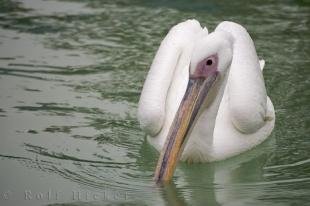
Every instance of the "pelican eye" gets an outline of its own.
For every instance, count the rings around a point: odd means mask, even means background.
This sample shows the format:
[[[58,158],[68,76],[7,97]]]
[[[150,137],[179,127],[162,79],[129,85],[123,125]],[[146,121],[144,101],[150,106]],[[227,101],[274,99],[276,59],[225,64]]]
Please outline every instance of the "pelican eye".
[[[206,61],[206,65],[212,65],[213,61],[210,59]]]

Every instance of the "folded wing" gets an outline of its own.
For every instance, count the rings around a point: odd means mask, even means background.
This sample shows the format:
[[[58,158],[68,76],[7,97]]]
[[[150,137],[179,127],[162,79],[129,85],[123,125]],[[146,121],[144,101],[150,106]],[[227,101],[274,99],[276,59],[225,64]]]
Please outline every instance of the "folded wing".
[[[164,123],[166,112],[166,101],[169,89],[177,66],[182,66],[182,64],[188,64],[190,60],[190,49],[196,38],[203,30],[197,20],[188,20],[178,24],[171,28],[169,32],[162,42],[157,52],[146,78],[141,95],[138,108],[138,118],[142,129],[150,136],[156,136],[160,131]],[[205,28],[203,32],[208,32]]]

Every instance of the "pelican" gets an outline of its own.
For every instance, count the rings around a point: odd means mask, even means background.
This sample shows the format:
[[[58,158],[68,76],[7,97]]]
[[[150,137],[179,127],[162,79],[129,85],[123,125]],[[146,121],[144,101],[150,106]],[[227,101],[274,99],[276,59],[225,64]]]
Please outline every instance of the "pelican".
[[[159,151],[161,151],[155,173],[156,182],[169,181],[172,177],[178,160],[190,162],[209,162],[223,160],[247,151],[263,142],[270,134],[274,128],[275,116],[273,104],[267,94],[262,72],[265,61],[258,58],[254,44],[246,29],[237,23],[225,21],[220,23],[213,32],[209,33],[207,28],[202,28],[197,20],[187,20],[172,27],[162,42],[156,54],[146,78],[139,101],[138,110],[138,118],[142,129],[147,135],[147,141]]]

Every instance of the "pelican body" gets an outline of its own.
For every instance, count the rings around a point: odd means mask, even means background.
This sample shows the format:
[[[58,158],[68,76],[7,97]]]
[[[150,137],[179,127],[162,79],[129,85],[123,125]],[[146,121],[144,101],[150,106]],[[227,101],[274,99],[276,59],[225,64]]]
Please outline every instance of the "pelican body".
[[[273,104],[267,95],[262,72],[265,62],[258,58],[253,41],[245,28],[236,23],[226,21],[219,24],[211,34],[207,29],[201,27],[197,20],[188,20],[173,26],[162,42],[157,52],[145,81],[138,106],[138,118],[142,129],[147,135],[147,141],[161,152],[155,174],[155,181],[169,181],[173,174],[178,160],[190,162],[209,162],[223,160],[249,150],[264,141],[270,134],[274,127],[275,117]]]

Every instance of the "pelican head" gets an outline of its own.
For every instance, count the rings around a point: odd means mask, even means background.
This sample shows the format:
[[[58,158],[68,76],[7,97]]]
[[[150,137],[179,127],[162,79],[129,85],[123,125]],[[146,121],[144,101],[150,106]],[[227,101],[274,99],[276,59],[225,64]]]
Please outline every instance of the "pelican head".
[[[228,33],[221,31],[216,31],[203,37],[196,41],[190,60],[189,75],[189,79],[185,93],[179,107],[169,131],[168,135],[157,165],[155,175],[155,180],[158,182],[170,180],[174,172],[176,165],[183,150],[199,115],[200,115],[202,111],[208,109],[208,107],[216,97],[218,95],[224,95],[219,93],[219,88],[226,85],[226,73],[228,73],[232,59],[232,38]]]

